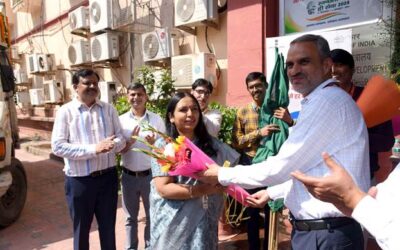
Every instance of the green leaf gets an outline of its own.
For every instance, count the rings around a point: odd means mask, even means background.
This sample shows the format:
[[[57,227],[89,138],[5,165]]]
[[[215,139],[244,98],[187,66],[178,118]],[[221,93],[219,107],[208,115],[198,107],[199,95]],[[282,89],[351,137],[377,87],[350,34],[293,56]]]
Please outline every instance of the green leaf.
[[[233,126],[236,114],[236,108],[228,107],[215,102],[210,103],[210,109],[215,109],[220,111],[222,115],[221,129],[218,135],[218,138],[224,142],[230,145],[232,142],[232,134]]]

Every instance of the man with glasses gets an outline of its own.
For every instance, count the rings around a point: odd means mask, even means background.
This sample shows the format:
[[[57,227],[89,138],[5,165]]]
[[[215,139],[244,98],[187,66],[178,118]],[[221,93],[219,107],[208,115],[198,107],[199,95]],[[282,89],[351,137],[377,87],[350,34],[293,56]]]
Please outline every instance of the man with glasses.
[[[279,130],[279,126],[275,124],[269,124],[260,129],[258,126],[259,111],[265,97],[268,84],[263,73],[259,72],[252,72],[245,78],[246,86],[248,91],[252,97],[253,101],[247,105],[238,109],[233,127],[233,137],[232,135],[233,146],[237,151],[241,153],[240,164],[243,165],[251,165],[253,159],[256,154],[261,139],[270,135],[274,132]],[[247,222],[247,229],[249,249],[260,249],[259,225],[260,215],[260,208],[248,208],[247,210],[250,218]],[[275,116],[289,124],[294,124],[287,110],[283,108],[280,108],[275,111]],[[264,206],[264,211],[265,215],[264,222],[265,233],[264,238],[264,249],[267,249],[269,213],[268,206]],[[248,192],[255,193],[261,189],[252,189]]]
[[[98,100],[99,90],[98,84],[99,80],[98,74],[90,69],[81,69],[72,76],[72,86],[76,93],[76,98],[61,107],[57,112],[52,134],[52,150],[56,156],[64,157],[65,187],[66,198],[73,224],[74,240],[74,249],[89,250],[89,234],[94,215],[98,224],[101,249],[116,250],[115,233],[116,214],[118,197],[118,177],[115,165],[115,154],[121,151],[126,146],[117,112],[113,106]]]
[[[205,79],[200,78],[196,80],[192,85],[192,89],[191,94],[196,98],[199,103],[201,110],[203,114],[203,121],[206,127],[209,134],[217,138],[220,130],[222,119],[222,115],[219,110],[212,110],[208,108],[209,98],[212,93],[213,89],[212,83]]]

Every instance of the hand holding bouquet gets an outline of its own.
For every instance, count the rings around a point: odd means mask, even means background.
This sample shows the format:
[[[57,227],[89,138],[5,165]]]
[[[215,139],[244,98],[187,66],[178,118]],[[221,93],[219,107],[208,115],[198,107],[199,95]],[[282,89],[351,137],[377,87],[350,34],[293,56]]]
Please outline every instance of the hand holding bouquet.
[[[147,129],[160,135],[167,143],[163,148],[158,148],[143,141],[142,142],[148,145],[153,151],[136,148],[132,150],[142,152],[155,158],[162,167],[162,172],[167,172],[171,176],[177,176],[179,175],[193,178],[197,178],[196,173],[206,170],[208,165],[216,163],[213,160],[188,139],[183,136],[179,136],[176,140],[160,132],[150,126]],[[225,191],[236,200],[245,206],[248,206],[245,198],[249,195],[244,189],[237,185],[229,185]],[[141,140],[138,136],[136,140]]]

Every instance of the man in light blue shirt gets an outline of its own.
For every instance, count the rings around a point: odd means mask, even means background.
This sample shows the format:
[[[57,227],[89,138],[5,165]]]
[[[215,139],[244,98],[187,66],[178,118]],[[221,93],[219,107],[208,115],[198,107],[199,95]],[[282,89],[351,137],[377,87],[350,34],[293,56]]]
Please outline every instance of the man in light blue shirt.
[[[247,201],[254,206],[263,206],[268,200],[284,197],[285,204],[291,212],[293,228],[291,244],[293,249],[363,249],[363,237],[360,225],[354,220],[347,217],[331,204],[319,201],[310,194],[301,182],[292,179],[290,173],[297,170],[313,176],[324,176],[329,173],[320,156],[320,151],[325,150],[346,167],[357,184],[365,191],[369,186],[368,134],[362,114],[350,96],[336,85],[336,81],[331,78],[332,61],[330,57],[330,50],[328,42],[320,36],[312,35],[302,35],[291,42],[286,61],[287,73],[293,89],[303,95],[302,108],[296,124],[276,156],[268,157],[265,161],[249,166],[237,166],[233,168],[218,168],[212,166],[203,174],[207,177],[202,180],[214,183],[218,182],[223,185],[238,184],[246,188],[269,186],[269,188],[252,195]]]

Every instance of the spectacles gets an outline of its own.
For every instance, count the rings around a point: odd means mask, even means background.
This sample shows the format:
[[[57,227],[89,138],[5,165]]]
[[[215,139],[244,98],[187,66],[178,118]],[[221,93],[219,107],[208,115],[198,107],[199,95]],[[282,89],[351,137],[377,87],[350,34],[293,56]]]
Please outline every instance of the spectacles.
[[[210,96],[211,93],[209,91],[200,89],[195,89],[197,90],[193,90],[199,95]]]

